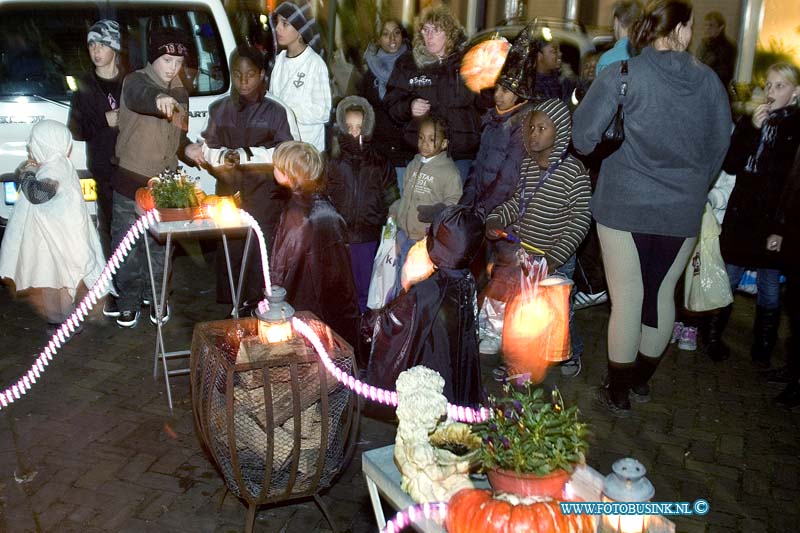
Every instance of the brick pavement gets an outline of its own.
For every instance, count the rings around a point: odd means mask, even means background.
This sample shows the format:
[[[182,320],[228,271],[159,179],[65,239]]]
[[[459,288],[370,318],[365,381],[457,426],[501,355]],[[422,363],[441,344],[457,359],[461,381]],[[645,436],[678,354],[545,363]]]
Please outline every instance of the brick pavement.
[[[80,335],[68,343],[27,397],[0,412],[0,531],[241,531],[246,509],[226,491],[220,477],[204,455],[194,435],[187,377],[173,379],[174,414],[167,407],[163,381],[152,379],[154,330],[144,316],[136,330],[124,330],[96,315]],[[632,454],[646,464],[658,500],[708,499],[712,510],[703,520],[677,519],[678,532],[796,532],[800,516],[800,445],[797,438],[800,415],[770,407],[769,400],[779,389],[761,384],[747,357],[753,313],[753,301],[738,296],[729,332],[734,354],[731,360],[717,366],[699,354],[670,349],[653,382],[653,403],[635,406],[636,416],[622,421],[597,411],[591,403],[594,389],[604,371],[607,307],[591,308],[577,313],[587,346],[583,373],[571,381],[552,374],[568,402],[577,402],[593,431],[588,461],[601,472],[608,472],[614,459]],[[188,244],[189,254],[177,257],[173,288],[173,317],[166,328],[168,348],[188,345],[194,322],[224,318],[227,308],[213,303],[213,273],[196,246]],[[7,385],[27,367],[45,339],[44,322],[25,301],[14,299],[4,290],[0,296],[0,384]],[[376,530],[358,455],[324,497],[342,531],[364,532]],[[330,531],[312,501],[262,509],[257,516],[257,532]],[[395,431],[391,424],[363,418],[358,451],[392,443]],[[497,390],[487,375],[498,359],[489,357],[483,362],[487,388]]]

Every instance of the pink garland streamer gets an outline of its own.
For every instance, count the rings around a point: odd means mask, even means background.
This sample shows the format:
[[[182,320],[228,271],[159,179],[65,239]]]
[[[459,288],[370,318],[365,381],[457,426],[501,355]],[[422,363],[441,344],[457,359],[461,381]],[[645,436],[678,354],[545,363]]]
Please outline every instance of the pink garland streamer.
[[[445,521],[447,513],[447,503],[443,502],[436,502],[434,503],[426,503],[409,507],[398,512],[386,525],[381,531],[381,533],[399,533],[406,527],[410,526],[423,519],[434,520],[441,524]]]
[[[58,328],[27,373],[20,378],[17,382],[0,393],[0,409],[5,408],[26,393],[41,375],[58,350],[73,335],[92,307],[103,297],[112,278],[139,237],[143,235],[151,225],[156,223],[155,211],[151,210],[144,214],[133,224],[107,262],[99,278],[66,321]],[[341,383],[365,398],[389,406],[397,406],[397,392],[375,387],[363,382],[344,372],[334,364],[318,336],[308,325],[294,317],[292,321],[294,329],[306,338],[314,347],[328,371]],[[271,296],[271,284],[267,251],[264,236],[257,221],[246,211],[240,210],[241,218],[255,231],[259,243],[266,294]],[[489,410],[483,407],[477,410],[467,407],[447,403],[448,418],[463,422],[476,423],[489,419]],[[268,300],[259,301],[259,311],[264,312],[268,309]]]

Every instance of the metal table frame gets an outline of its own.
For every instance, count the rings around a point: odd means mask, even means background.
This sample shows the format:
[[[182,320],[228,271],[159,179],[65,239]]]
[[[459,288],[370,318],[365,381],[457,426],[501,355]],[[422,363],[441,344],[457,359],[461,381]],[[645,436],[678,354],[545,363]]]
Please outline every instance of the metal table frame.
[[[158,378],[158,364],[160,358],[163,368],[169,408],[173,410],[170,382],[170,376],[188,375],[190,371],[188,367],[184,368],[168,369],[167,360],[186,357],[190,355],[190,350],[167,351],[164,344],[162,319],[166,300],[170,266],[170,255],[173,238],[191,238],[196,239],[221,237],[222,239],[227,271],[233,306],[232,317],[238,319],[238,309],[251,240],[253,232],[248,225],[241,223],[237,225],[220,226],[211,219],[207,218],[173,222],[157,222],[149,227],[149,231],[156,240],[165,242],[165,260],[160,292],[158,292],[153,270],[149,239],[144,238],[152,296],[156,312],[156,337],[154,355],[154,379]],[[238,283],[235,288],[231,265],[227,233],[246,231],[246,236]]]

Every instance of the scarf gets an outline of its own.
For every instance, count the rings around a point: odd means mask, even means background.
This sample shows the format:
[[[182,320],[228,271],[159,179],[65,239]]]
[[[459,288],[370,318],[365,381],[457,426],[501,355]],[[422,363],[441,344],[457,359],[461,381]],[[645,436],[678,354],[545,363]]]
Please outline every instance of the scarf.
[[[760,132],[759,143],[756,153],[749,155],[745,168],[749,172],[756,174],[766,171],[767,159],[774,155],[774,150],[776,143],[779,124],[787,117],[795,111],[791,105],[788,105],[770,113],[767,119],[763,122],[762,127]]]
[[[386,86],[395,64],[396,60],[408,49],[404,42],[395,53],[389,53],[378,47],[371,47],[365,54],[365,59],[369,69],[375,77],[375,83],[378,89],[380,99],[383,100],[386,93]]]

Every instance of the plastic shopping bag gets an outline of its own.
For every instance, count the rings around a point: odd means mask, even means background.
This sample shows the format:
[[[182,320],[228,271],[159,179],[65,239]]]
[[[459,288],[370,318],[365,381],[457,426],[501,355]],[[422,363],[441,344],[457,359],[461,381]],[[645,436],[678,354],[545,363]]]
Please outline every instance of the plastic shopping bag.
[[[729,280],[721,254],[719,244],[720,226],[713,214],[712,209],[707,204],[702,220],[701,234],[694,251],[686,268],[684,303],[686,308],[691,311],[698,312],[707,311],[727,306],[733,301]]]
[[[397,274],[396,264],[397,260],[397,254],[395,245],[397,229],[395,222],[390,218],[383,227],[381,241],[373,263],[373,269],[368,292],[367,306],[371,309],[379,309],[385,306],[394,287]]]

